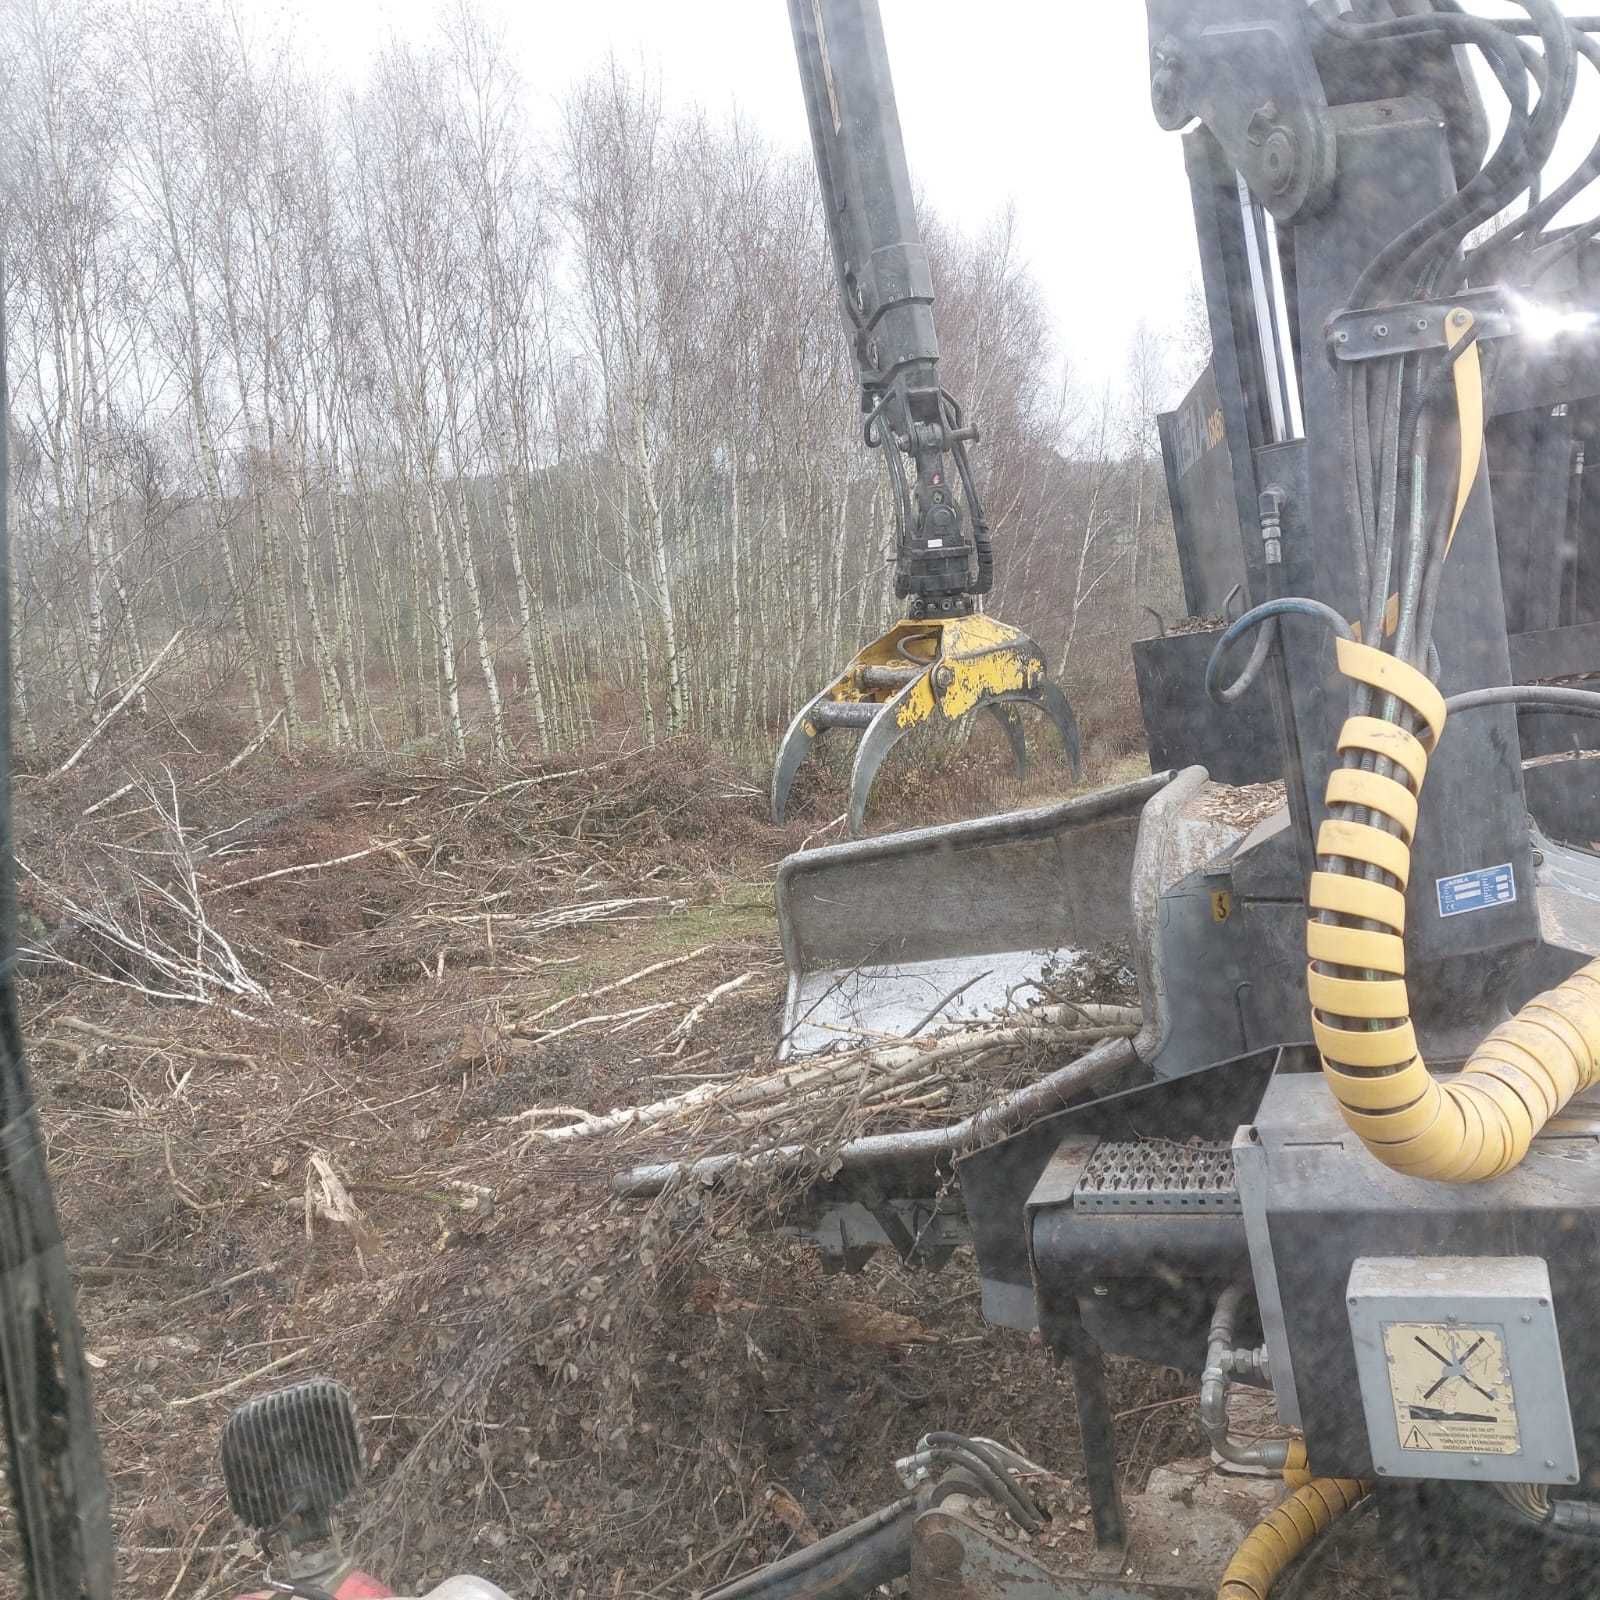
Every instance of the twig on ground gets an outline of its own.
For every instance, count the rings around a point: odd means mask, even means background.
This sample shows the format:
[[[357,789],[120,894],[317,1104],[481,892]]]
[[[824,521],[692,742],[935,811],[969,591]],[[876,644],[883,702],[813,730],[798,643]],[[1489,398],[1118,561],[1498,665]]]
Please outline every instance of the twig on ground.
[[[196,854],[182,822],[175,778],[168,771],[165,798],[145,779],[138,783],[159,819],[164,842],[160,849],[117,847],[112,851],[128,877],[129,891],[113,898],[95,882],[96,900],[86,906],[18,862],[47,898],[61,908],[78,929],[95,937],[117,967],[111,975],[65,956],[53,947],[26,949],[22,954],[38,962],[59,964],[95,981],[155,997],[211,1005],[223,997],[268,1006],[272,1000],[265,988],[249,975],[226,937],[210,921],[202,902]],[[143,863],[154,856],[164,862],[170,876],[159,880]],[[161,930],[177,922],[169,935]]]
[[[168,1312],[179,1307],[198,1301],[281,1267],[284,1263],[280,1260],[258,1265],[235,1274],[227,1278],[163,1304],[163,1311]]]
[[[80,814],[85,818],[91,816],[130,792],[136,785],[136,780],[130,780],[119,788],[88,807]]]
[[[227,893],[268,881],[352,863],[382,852],[397,853],[406,848],[418,848],[431,842],[432,834],[407,840],[386,840],[380,841],[363,850],[327,860],[290,866],[259,874],[243,879],[210,887],[204,891],[207,895]]]
[[[717,947],[709,945],[700,947],[684,955],[654,963],[615,981],[558,1000],[516,1023],[511,1030],[513,1036],[525,1036],[524,1032],[542,1019],[580,1002],[594,1000],[632,985],[641,980],[695,961],[713,951]]]
[[[90,1036],[110,1044],[158,1052],[165,1051],[253,1068],[259,1068],[259,1059],[253,1055],[231,1052],[169,1040],[161,1040],[130,1034],[120,1034],[73,1016],[63,1016],[56,1019],[56,1024]],[[44,1037],[40,1043],[66,1043]]]
[[[741,988],[755,977],[754,971],[748,971],[715,987],[694,1005],[663,1043],[672,1043],[672,1049],[663,1052],[670,1058],[676,1058],[688,1043],[697,1024],[719,999]]]
[[[197,790],[205,787],[238,767],[267,742],[285,715],[284,709],[280,708],[268,724],[225,765],[202,778],[195,786]]]
[[[309,1354],[312,1346],[305,1345],[225,1384],[197,1395],[172,1400],[168,1402],[169,1409],[177,1409],[224,1397],[250,1385],[263,1377],[280,1370]]]

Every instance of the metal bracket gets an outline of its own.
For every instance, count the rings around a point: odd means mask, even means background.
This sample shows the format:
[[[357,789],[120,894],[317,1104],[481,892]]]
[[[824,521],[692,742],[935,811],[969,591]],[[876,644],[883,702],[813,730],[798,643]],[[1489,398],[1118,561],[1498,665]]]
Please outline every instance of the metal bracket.
[[[1336,362],[1354,362],[1448,348],[1451,342],[1445,323],[1450,311],[1462,309],[1472,312],[1479,341],[1508,337],[1518,331],[1516,316],[1503,289],[1491,288],[1462,292],[1444,300],[1419,301],[1367,310],[1344,312],[1330,320],[1327,331],[1329,353]]]
[[[1189,0],[1148,0],[1152,105],[1159,125],[1175,131],[1196,117],[1206,125],[1264,207],[1282,224],[1318,209],[1331,193],[1336,165],[1336,143],[1324,89],[1312,56],[1305,25],[1274,0],[1214,0],[1202,7]]]
[[[1055,1275],[1041,1274],[1033,1257],[1033,1235],[1040,1208],[1068,1204],[1101,1138],[1091,1135],[1067,1135],[1053,1154],[1025,1206],[1025,1223],[1040,1333],[1053,1359],[1070,1369],[1085,1461],[1085,1485],[1088,1492],[1096,1546],[1101,1552],[1121,1552],[1127,1545],[1127,1528],[1119,1485],[1114,1423],[1107,1391],[1101,1351],[1083,1325],[1074,1284],[1061,1282]]]

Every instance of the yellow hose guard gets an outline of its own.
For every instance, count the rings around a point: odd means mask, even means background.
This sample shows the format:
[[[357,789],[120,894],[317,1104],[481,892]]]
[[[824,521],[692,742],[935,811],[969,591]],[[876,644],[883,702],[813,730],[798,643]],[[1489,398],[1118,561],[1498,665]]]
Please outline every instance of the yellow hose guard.
[[[1389,826],[1330,816],[1318,831],[1318,867],[1309,889],[1308,988],[1324,1074],[1350,1127],[1379,1160],[1396,1171],[1443,1181],[1472,1181],[1498,1176],[1519,1164],[1544,1122],[1600,1077],[1600,960],[1526,1004],[1519,1015],[1490,1033],[1458,1074],[1441,1081],[1429,1074],[1418,1052],[1405,979],[1404,894],[1428,753],[1443,732],[1446,708],[1437,688],[1416,668],[1371,647],[1340,639],[1337,658],[1344,675],[1399,700],[1427,732],[1424,741],[1379,718],[1351,717],[1339,736],[1339,748],[1385,758],[1409,781],[1346,767],[1330,775],[1327,806],[1361,809]]]

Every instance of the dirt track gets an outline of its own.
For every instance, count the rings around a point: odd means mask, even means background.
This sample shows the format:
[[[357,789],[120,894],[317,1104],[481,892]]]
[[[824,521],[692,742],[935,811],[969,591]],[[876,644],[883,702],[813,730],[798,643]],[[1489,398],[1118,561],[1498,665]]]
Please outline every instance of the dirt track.
[[[236,1590],[257,1568],[222,1499],[215,1444],[229,1406],[276,1383],[320,1371],[349,1383],[362,1410],[374,1471],[357,1515],[363,1559],[419,1588],[460,1567],[480,1568],[514,1591],[648,1596],[689,1594],[897,1495],[891,1462],[933,1427],[993,1434],[1059,1469],[1058,1528],[1088,1536],[1072,1482],[1079,1460],[1069,1389],[1029,1341],[982,1325],[970,1257],[929,1278],[879,1259],[861,1279],[824,1279],[804,1247],[764,1231],[752,1201],[702,1195],[630,1209],[608,1199],[615,1143],[526,1144],[530,1107],[605,1111],[768,1060],[775,1040],[782,974],[770,901],[771,866],[831,813],[822,807],[784,833],[758,820],[759,796],[698,749],[481,774],[416,764],[354,769],[311,760],[200,785],[216,762],[138,763],[156,782],[83,816],[128,776],[113,754],[64,785],[20,785],[19,829],[29,935],[54,953],[30,969],[24,1004],[69,1247],[78,1274],[130,1594],[215,1597]],[[1129,1479],[1200,1445],[1185,1384],[1131,1363],[1113,1374]],[[197,943],[182,884],[260,996],[215,992],[209,1005],[139,993],[183,986],[129,943],[168,961]],[[84,912],[124,931],[128,944],[81,926]]]

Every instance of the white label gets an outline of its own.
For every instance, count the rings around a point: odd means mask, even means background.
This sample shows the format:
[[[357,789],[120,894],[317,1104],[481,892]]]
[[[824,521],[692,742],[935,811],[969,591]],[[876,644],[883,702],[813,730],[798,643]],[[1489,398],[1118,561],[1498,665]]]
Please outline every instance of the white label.
[[[1436,880],[1436,891],[1440,917],[1449,917],[1487,909],[1516,901],[1517,892],[1513,867],[1509,862],[1496,866],[1454,875]]]

